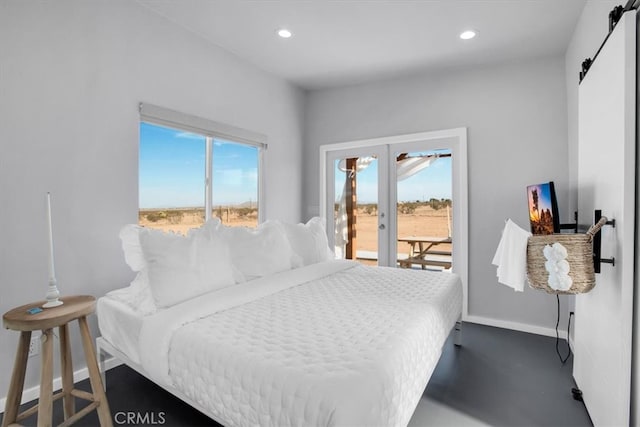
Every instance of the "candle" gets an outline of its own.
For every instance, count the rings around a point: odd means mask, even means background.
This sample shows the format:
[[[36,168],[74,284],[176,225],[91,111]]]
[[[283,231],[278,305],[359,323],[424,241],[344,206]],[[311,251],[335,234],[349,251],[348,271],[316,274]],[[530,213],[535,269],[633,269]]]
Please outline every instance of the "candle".
[[[55,281],[54,257],[53,246],[52,222],[51,213],[51,201],[50,194],[48,191],[47,196],[47,214],[48,232],[49,254],[49,261],[48,265],[49,269],[49,281]]]

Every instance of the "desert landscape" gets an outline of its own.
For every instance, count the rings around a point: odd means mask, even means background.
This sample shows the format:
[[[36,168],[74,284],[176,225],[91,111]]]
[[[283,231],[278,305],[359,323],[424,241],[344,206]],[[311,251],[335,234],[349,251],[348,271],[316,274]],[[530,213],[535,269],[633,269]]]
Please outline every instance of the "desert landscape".
[[[398,203],[398,237],[417,236],[423,236],[446,237],[450,235],[449,229],[452,219],[451,201],[432,201],[426,202]],[[139,214],[139,224],[146,227],[184,234],[190,229],[204,224],[204,208],[173,208],[171,209],[140,209]],[[358,207],[356,219],[356,225],[357,251],[377,252],[378,213],[376,204],[366,204]],[[237,207],[219,207],[213,209],[213,216],[220,218],[223,224],[230,226],[238,226],[255,227],[258,223],[257,208]],[[400,242],[397,249],[399,254],[408,254],[409,250],[408,244]],[[451,244],[440,244],[437,249],[451,250]]]
[[[426,203],[416,203],[415,209],[403,209],[403,204],[398,204],[398,238],[413,236],[422,236],[449,237],[449,220],[452,220],[452,212],[449,208],[449,219],[446,207],[435,209]],[[356,239],[358,251],[377,251],[378,225],[377,212],[367,213],[367,206],[358,208],[356,223]],[[399,254],[409,254],[409,244],[399,242],[397,249]],[[451,250],[451,244],[440,244],[437,249]]]
[[[186,234],[189,229],[195,228],[201,226],[204,222],[205,213],[204,208],[169,208],[165,209],[140,209],[138,224],[147,227],[182,234]],[[258,223],[257,208],[235,207],[220,207],[213,209],[212,216],[217,217],[226,225],[231,226],[237,226],[256,227]]]

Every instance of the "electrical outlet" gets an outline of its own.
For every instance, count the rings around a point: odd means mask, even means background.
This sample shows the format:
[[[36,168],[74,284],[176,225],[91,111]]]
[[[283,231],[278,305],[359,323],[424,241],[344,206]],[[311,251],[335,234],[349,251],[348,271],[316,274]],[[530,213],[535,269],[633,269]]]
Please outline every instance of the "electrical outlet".
[[[37,355],[39,354],[40,346],[40,336],[32,336],[31,339],[29,349],[28,357],[32,357]]]

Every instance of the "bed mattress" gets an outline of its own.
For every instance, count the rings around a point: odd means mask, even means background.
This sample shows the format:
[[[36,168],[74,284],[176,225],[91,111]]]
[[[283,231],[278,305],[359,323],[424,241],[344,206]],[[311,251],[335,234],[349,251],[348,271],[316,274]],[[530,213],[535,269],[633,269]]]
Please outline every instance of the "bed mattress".
[[[102,337],[127,356],[132,361],[138,365],[140,362],[138,341],[141,328],[145,316],[125,302],[132,299],[130,288],[124,288],[111,292],[105,296],[98,299],[96,311],[97,314],[99,327]]]
[[[443,344],[461,313],[462,289],[459,277],[454,274],[367,266],[345,261],[331,261],[273,275],[204,295],[143,318],[138,338],[140,362],[152,379],[165,387],[177,390],[206,410],[209,416],[226,425],[327,425],[407,425],[440,356]]]

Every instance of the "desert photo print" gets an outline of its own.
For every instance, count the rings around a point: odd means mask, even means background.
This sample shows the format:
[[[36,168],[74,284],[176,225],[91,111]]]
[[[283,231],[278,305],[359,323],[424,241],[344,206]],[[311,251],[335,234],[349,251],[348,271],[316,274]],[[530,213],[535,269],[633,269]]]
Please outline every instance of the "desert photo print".
[[[528,206],[531,229],[532,234],[539,235],[552,234],[557,231],[557,207],[555,207],[555,195],[552,181],[544,184],[532,185],[527,187],[528,201]]]

